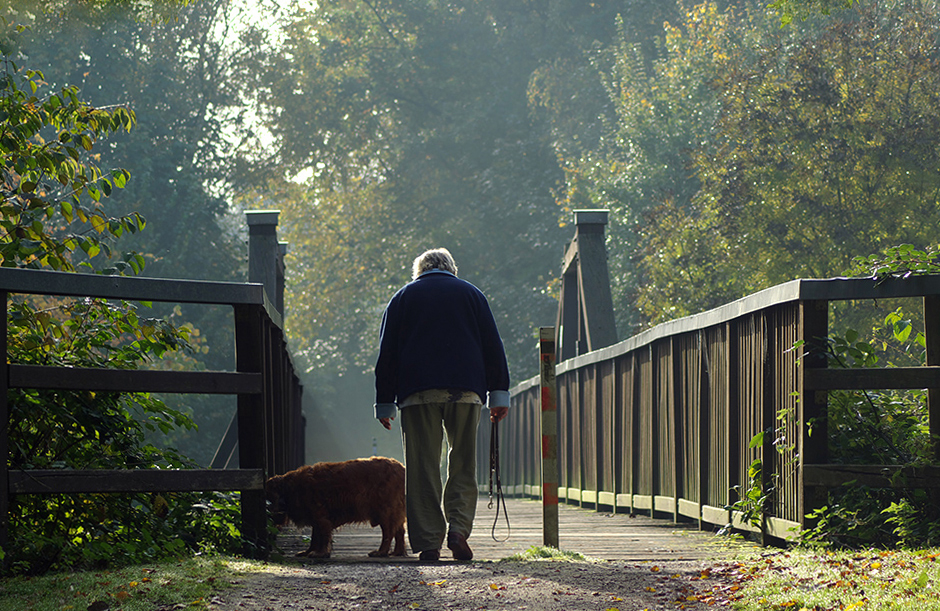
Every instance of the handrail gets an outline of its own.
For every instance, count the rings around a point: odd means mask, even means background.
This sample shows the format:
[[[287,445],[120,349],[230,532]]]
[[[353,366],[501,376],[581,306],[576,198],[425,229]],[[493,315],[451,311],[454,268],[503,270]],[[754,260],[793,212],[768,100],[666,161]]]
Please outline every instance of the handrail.
[[[557,367],[558,374],[590,364],[610,359],[667,337],[700,330],[727,322],[770,307],[802,301],[827,301],[870,300],[940,295],[940,275],[910,276],[906,279],[894,278],[878,281],[868,278],[797,279],[768,288],[707,311],[665,322],[613,345],[560,362]],[[514,386],[511,392],[515,393],[538,385],[540,379],[537,375]]]
[[[826,405],[828,390],[860,388],[940,389],[940,358],[936,357],[940,345],[940,275],[875,280],[867,278],[800,279],[775,286],[702,313],[667,322],[611,346],[565,360],[557,366],[559,495],[570,503],[698,520],[701,524],[732,525],[745,530],[758,530],[766,540],[786,538],[810,524],[807,515],[824,500],[825,486],[851,480],[851,472],[892,473],[894,485],[940,486],[924,476],[878,465],[856,466],[854,471],[828,464]],[[822,349],[829,330],[828,303],[833,301],[923,297],[929,366],[892,369],[828,370]],[[541,496],[539,375],[511,388],[512,406],[500,450],[504,462],[502,477],[506,492],[537,497]],[[775,491],[756,528],[728,509],[737,499],[735,489],[749,488],[748,465],[760,459],[765,491],[774,483]],[[765,435],[763,446],[750,447],[757,433],[770,430],[780,432],[794,447],[781,453],[772,444],[774,435]],[[932,438],[940,432],[940,392],[927,393]],[[488,443],[484,429],[479,443]],[[872,475],[870,481],[889,481]]]
[[[88,471],[68,470],[31,470],[11,472],[8,468],[7,426],[0,427],[0,482],[6,493],[0,496],[0,546],[7,540],[9,495],[91,491],[103,492],[237,490],[241,492],[243,532],[249,554],[268,554],[267,519],[263,489],[265,477],[301,466],[304,460],[301,400],[302,389],[284,339],[281,314],[273,307],[262,284],[108,276],[0,267],[0,423],[9,419],[7,388],[106,390],[124,392],[157,392],[237,395],[239,469]],[[9,364],[6,352],[6,325],[8,296],[12,293],[113,299],[131,301],[185,303],[232,306],[235,315],[236,371],[164,371],[75,368]]]

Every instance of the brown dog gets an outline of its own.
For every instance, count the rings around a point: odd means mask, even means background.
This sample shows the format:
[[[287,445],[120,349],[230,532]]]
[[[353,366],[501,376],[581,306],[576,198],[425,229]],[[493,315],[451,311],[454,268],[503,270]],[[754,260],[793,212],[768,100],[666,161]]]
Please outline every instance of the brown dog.
[[[269,478],[266,483],[266,497],[270,501],[275,525],[283,526],[288,520],[299,527],[312,526],[310,549],[297,555],[321,558],[329,558],[332,547],[332,530],[346,524],[368,522],[372,526],[381,525],[383,541],[377,550],[370,552],[368,556],[388,556],[392,538],[396,539],[393,556],[405,556],[404,525],[406,518],[405,495],[405,468],[398,460],[382,457],[373,457],[338,462],[323,462],[301,467],[282,475]]]

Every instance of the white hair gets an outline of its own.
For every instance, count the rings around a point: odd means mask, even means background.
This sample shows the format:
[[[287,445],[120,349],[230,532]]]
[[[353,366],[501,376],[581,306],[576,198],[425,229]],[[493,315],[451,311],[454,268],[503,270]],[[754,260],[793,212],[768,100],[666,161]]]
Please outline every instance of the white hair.
[[[418,256],[413,262],[412,275],[412,279],[416,279],[423,273],[435,269],[447,271],[457,276],[457,267],[452,255],[446,248],[435,248],[427,251]]]

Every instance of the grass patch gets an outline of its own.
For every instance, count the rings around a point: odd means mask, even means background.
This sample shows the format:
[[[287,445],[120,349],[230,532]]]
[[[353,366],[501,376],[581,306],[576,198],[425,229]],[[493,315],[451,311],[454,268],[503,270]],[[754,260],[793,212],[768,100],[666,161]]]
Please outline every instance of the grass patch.
[[[523,562],[541,560],[563,561],[576,562],[586,562],[591,560],[582,554],[577,552],[563,551],[550,546],[532,546],[525,551],[502,559],[500,562]]]
[[[126,611],[145,611],[182,605],[188,610],[206,608],[213,591],[229,587],[233,576],[254,570],[259,563],[224,557],[216,556],[190,558],[176,562],[166,562],[109,570],[49,574],[38,577],[17,577],[0,579],[0,611],[84,611],[97,608]]]
[[[771,611],[887,610],[910,611],[940,608],[940,550],[892,550],[838,551],[794,549],[760,556],[754,559],[730,564],[722,570],[723,592],[733,609]]]

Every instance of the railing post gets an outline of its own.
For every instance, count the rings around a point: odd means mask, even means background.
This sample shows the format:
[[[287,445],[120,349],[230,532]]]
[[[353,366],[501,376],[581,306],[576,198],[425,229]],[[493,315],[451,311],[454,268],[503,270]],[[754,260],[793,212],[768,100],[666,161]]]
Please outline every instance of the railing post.
[[[557,398],[557,390],[555,372],[555,327],[540,327],[540,367],[542,463],[543,545],[559,549],[558,483]]]
[[[713,433],[710,426],[712,406],[711,399],[711,374],[708,365],[709,344],[707,340],[707,334],[701,330],[697,332],[698,350],[696,366],[698,370],[699,381],[698,398],[700,406],[698,416],[698,435],[699,449],[697,458],[698,470],[698,526],[701,531],[705,528],[705,521],[703,517],[703,508],[709,496],[710,475],[709,471],[712,464],[710,449],[712,449],[711,437]]]
[[[674,523],[679,523],[679,502],[682,484],[686,475],[683,471],[683,462],[686,450],[683,443],[683,429],[684,421],[682,417],[683,403],[683,394],[679,385],[681,379],[681,348],[676,336],[672,336],[669,341],[670,347],[670,365],[671,369],[670,380],[671,398],[667,417],[671,420],[672,444],[671,452],[673,461],[673,467],[671,475],[673,492],[672,509],[672,519]]]
[[[8,399],[7,315],[8,293],[0,290],[0,484],[2,488],[0,492],[0,549],[6,550],[9,536],[9,510],[10,506],[9,493],[9,442],[10,418]]]
[[[923,300],[926,348],[926,366],[940,366],[940,295],[926,295]],[[935,462],[940,463],[940,388],[927,388],[927,405],[929,430],[932,447],[932,455]]]
[[[285,285],[285,259],[289,249],[289,243],[285,241],[278,241],[278,248],[276,266],[275,299],[275,306],[283,318],[285,315],[284,299]]]
[[[239,465],[241,469],[264,469],[265,478],[269,475],[265,467],[265,422],[263,410],[264,396],[256,394],[239,394],[237,401],[237,421]],[[236,371],[246,373],[264,373],[264,334],[262,326],[262,306],[234,306],[236,353]],[[266,504],[264,490],[256,491],[242,491],[240,500],[242,513],[243,535],[246,542],[245,554],[255,558],[268,552]]]
[[[741,455],[746,444],[742,444],[739,370],[738,366],[740,361],[739,331],[737,321],[729,321],[724,324],[727,345],[723,364],[725,371],[724,388],[725,402],[725,420],[728,424],[725,442],[728,453],[728,475],[727,506],[732,506],[740,500],[737,486],[746,484],[744,477],[746,467],[742,464],[745,457]],[[734,511],[729,511],[728,518],[730,523],[734,523]]]
[[[270,304],[274,306],[283,319],[284,313],[284,256],[287,252],[288,244],[277,240],[277,230],[279,211],[275,210],[246,211],[246,219],[249,229],[248,257],[249,261],[248,282],[262,284]],[[239,417],[236,413],[231,420],[210,464],[211,468],[231,468],[239,437]]]
[[[278,308],[279,313],[283,314],[281,307],[284,303],[278,301],[278,295],[279,257],[281,250],[277,237],[277,229],[279,210],[263,210],[261,211],[246,211],[246,217],[249,228],[249,282],[263,284],[269,301]]]
[[[556,343],[562,360],[614,344],[618,341],[610,286],[604,228],[608,221],[608,210],[574,210],[575,236],[566,248],[562,269],[562,292],[557,324],[559,333]]]
[[[827,368],[827,358],[824,349],[824,342],[828,335],[828,302],[824,300],[800,301],[800,339],[803,343],[799,373],[799,458],[800,462],[799,479],[799,518],[804,529],[812,527],[813,521],[806,517],[811,511],[825,503],[825,489],[815,486],[809,486],[805,484],[803,464],[828,464],[828,453],[827,392],[812,390],[807,387],[805,374],[807,369]]]
[[[760,430],[764,431],[763,442],[761,449],[761,485],[765,493],[772,488],[775,475],[779,475],[782,481],[782,473],[778,473],[776,461],[777,452],[774,445],[777,424],[775,406],[776,389],[775,385],[776,377],[775,373],[777,357],[780,346],[774,331],[776,327],[773,323],[773,310],[765,311],[756,319],[763,322],[763,332],[766,334],[762,343],[764,352],[763,358],[761,426]],[[760,525],[761,533],[761,544],[765,546],[770,545],[772,541],[769,531],[769,519],[775,510],[770,503],[778,503],[781,491],[777,489],[763,508]]]

